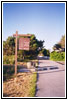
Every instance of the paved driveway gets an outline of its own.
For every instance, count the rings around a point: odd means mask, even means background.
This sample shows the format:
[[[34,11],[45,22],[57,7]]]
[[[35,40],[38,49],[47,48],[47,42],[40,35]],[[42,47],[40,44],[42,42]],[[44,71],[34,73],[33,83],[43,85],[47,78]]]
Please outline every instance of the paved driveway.
[[[37,88],[36,97],[65,97],[65,65],[60,64],[56,62],[48,60],[39,60],[39,68],[43,68],[43,69],[41,72],[39,69],[38,73]]]

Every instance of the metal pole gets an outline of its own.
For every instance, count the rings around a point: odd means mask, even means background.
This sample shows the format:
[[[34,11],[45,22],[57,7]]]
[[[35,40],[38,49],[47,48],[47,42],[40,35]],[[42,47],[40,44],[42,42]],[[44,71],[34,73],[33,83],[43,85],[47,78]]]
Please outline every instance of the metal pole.
[[[16,38],[15,49],[15,76],[17,73],[17,41],[18,31],[16,31]]]

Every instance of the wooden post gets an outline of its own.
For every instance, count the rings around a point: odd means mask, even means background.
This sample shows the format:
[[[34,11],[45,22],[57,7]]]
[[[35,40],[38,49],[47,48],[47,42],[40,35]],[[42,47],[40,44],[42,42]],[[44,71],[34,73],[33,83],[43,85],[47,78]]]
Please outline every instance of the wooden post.
[[[18,31],[15,32],[17,33],[12,35],[16,37],[15,46],[15,76],[17,73],[17,37],[20,36],[26,36],[30,37],[32,35],[28,34],[18,34]],[[20,44],[19,43],[19,45],[20,45]]]
[[[18,31],[16,31],[16,38],[15,49],[15,76],[17,73],[17,41]]]

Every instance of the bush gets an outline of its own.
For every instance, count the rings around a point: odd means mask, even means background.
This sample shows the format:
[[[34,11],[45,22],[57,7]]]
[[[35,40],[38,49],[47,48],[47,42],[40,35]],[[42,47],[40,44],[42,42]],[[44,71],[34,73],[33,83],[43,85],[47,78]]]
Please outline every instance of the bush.
[[[15,56],[13,55],[9,56],[5,55],[3,57],[3,64],[14,64],[15,60]]]
[[[50,53],[50,59],[56,61],[64,61],[65,59],[65,52],[56,52],[54,51]]]
[[[4,65],[3,68],[3,81],[5,81],[10,78],[11,78],[14,73],[14,68],[16,67],[9,65]]]

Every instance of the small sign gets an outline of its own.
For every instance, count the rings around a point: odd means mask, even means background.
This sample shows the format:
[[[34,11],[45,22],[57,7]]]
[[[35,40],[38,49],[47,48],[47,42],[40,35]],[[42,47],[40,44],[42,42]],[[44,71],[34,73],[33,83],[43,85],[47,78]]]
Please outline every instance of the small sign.
[[[30,40],[29,38],[19,38],[19,49],[22,50],[29,50],[29,46]]]

